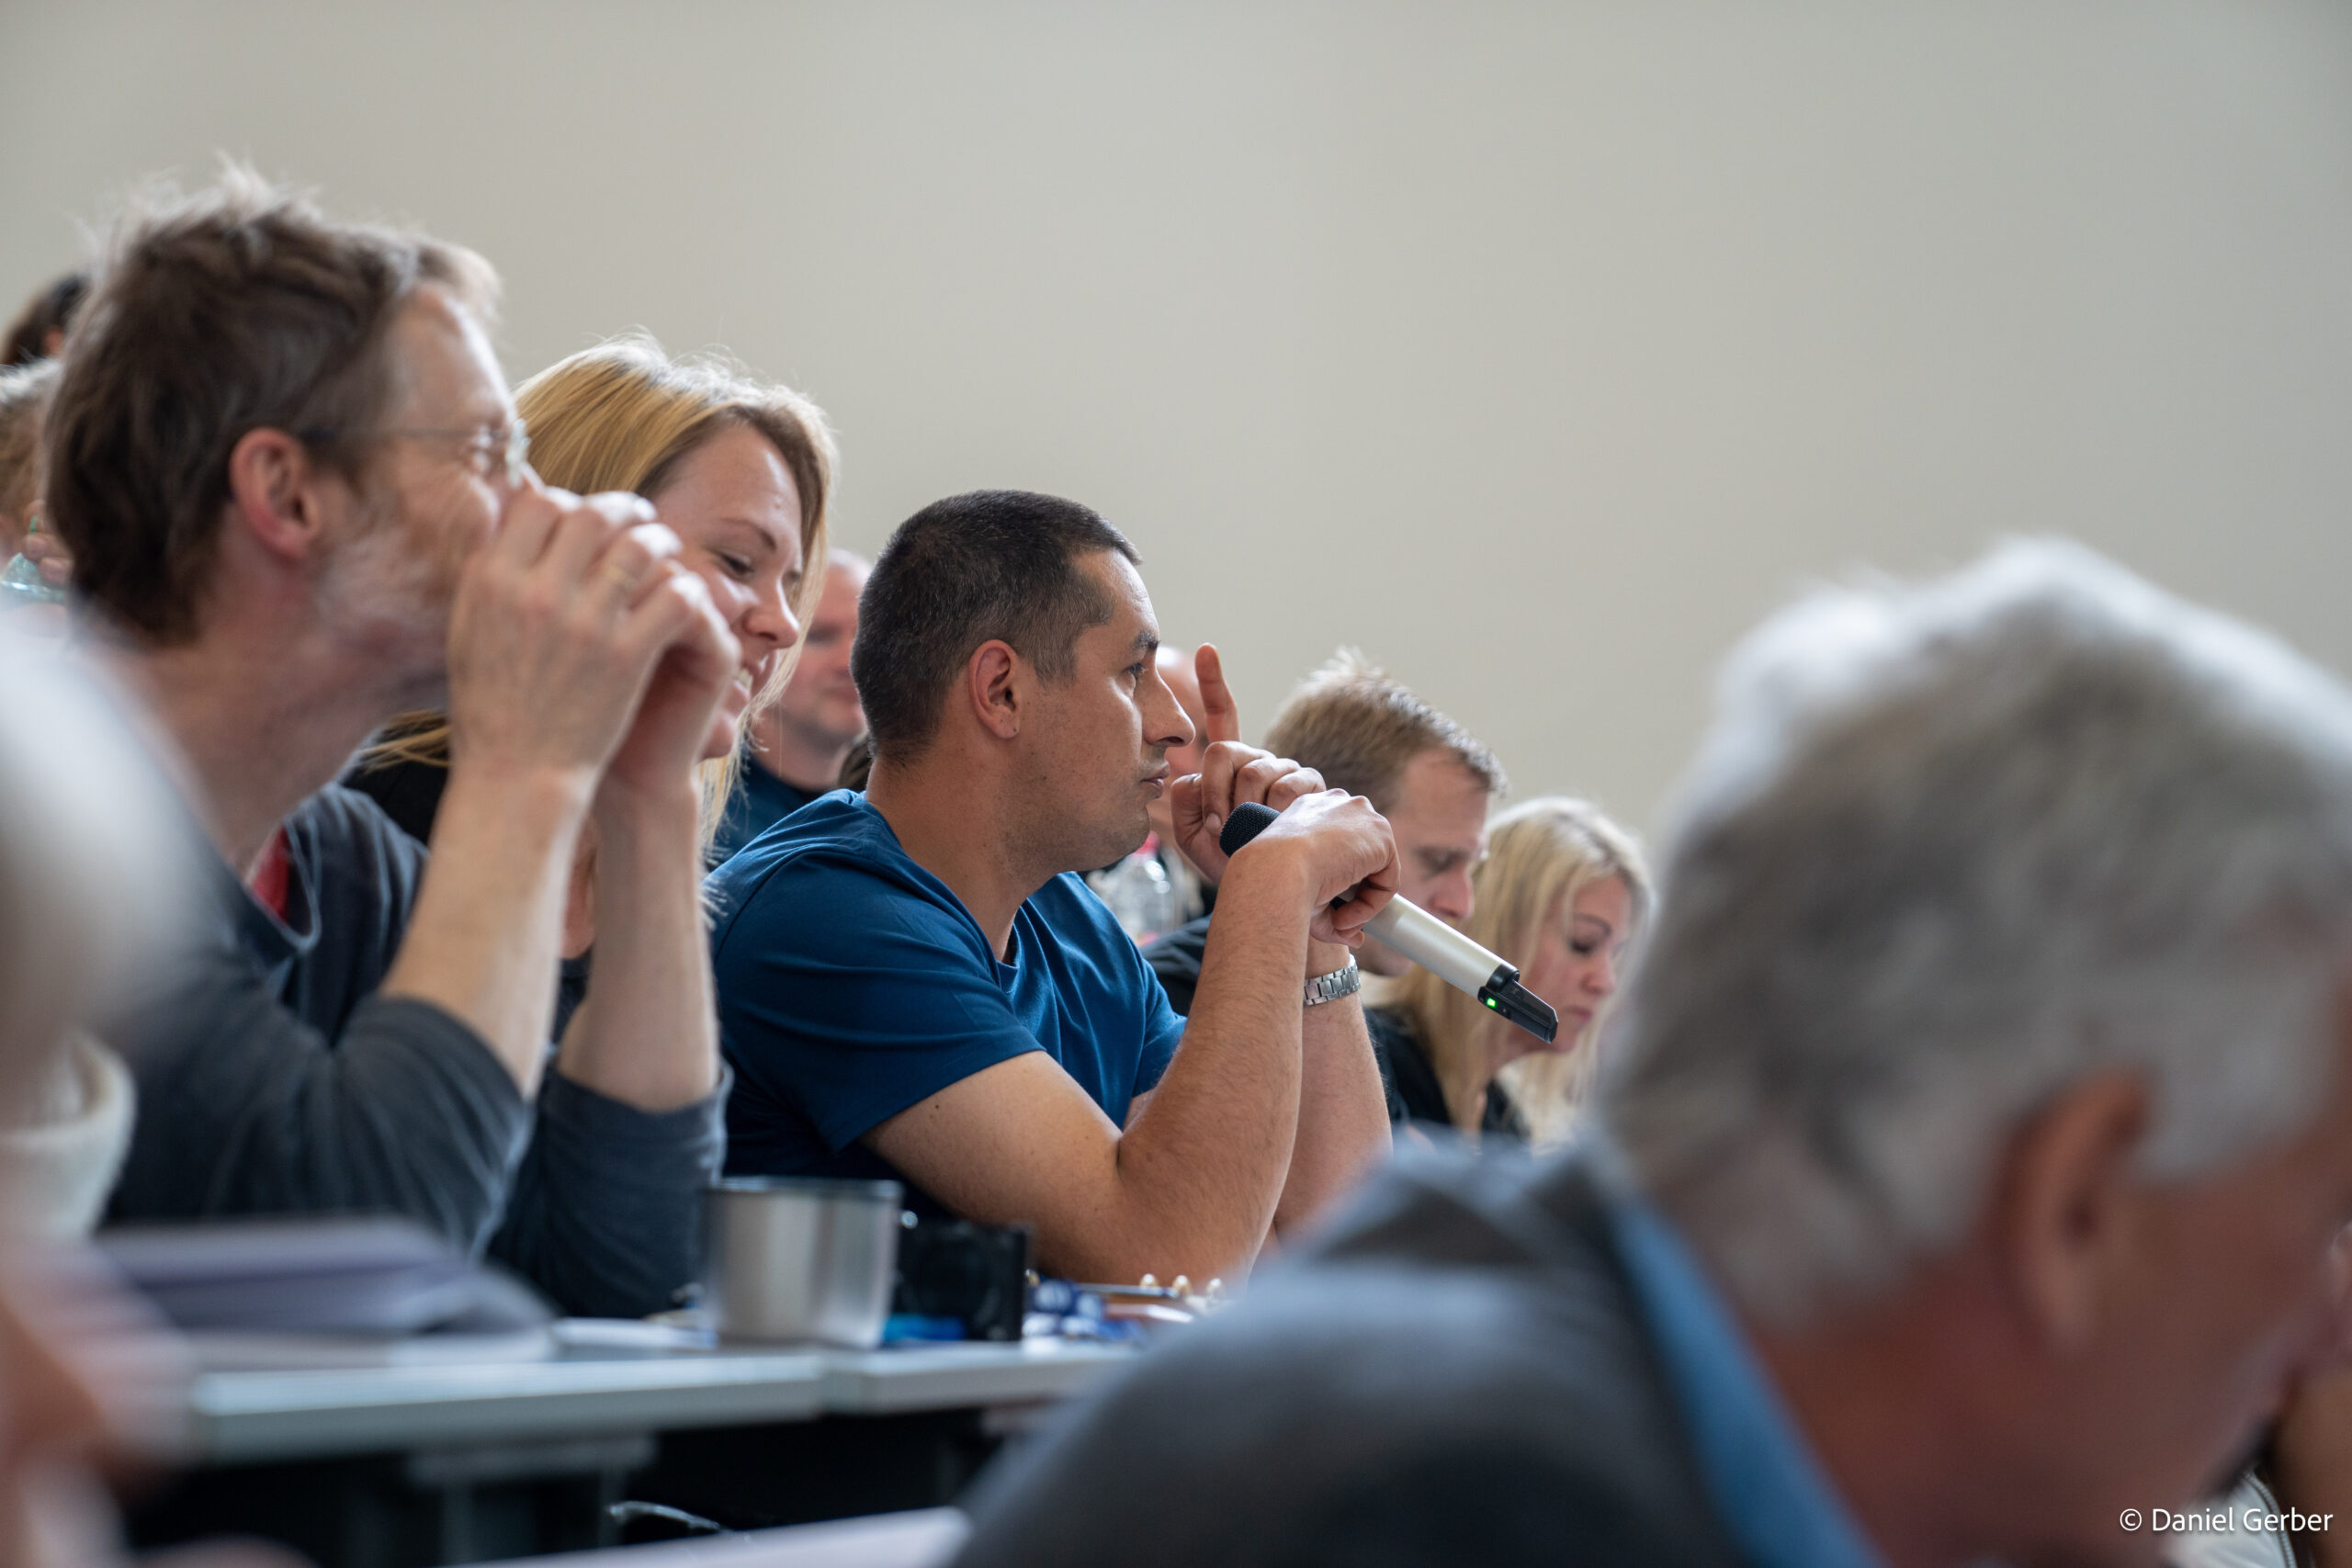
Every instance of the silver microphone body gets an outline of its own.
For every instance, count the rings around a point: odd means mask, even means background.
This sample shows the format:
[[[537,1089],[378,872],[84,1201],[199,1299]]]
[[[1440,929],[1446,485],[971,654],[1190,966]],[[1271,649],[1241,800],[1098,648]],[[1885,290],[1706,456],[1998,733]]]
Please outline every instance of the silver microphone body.
[[[1444,921],[1402,897],[1395,897],[1363,929],[1365,934],[1453,986],[1475,996],[1506,962]]]
[[[1394,897],[1363,929],[1364,933],[1473,997],[1489,1010],[1549,1043],[1556,1039],[1557,1017],[1554,1009],[1521,983],[1518,969],[1453,927],[1401,897]],[[1236,805],[1220,833],[1220,846],[1227,856],[1235,855],[1277,818],[1277,813],[1262,803],[1246,802]],[[1332,901],[1335,907],[1346,901],[1347,894]]]

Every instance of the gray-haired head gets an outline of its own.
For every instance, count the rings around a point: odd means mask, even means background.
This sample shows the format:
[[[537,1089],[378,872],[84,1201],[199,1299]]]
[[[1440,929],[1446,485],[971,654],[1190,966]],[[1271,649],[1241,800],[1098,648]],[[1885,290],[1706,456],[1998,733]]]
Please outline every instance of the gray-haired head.
[[[2334,989],[2352,944],[2352,694],[2266,634],[2170,597],[2077,546],[2019,542],[1943,581],[1820,592],[1766,623],[1728,661],[1714,723],[1668,839],[1661,912],[1602,1072],[1600,1118],[1639,1186],[1677,1221],[1744,1308],[1786,1325],[1823,1297],[1867,1292],[1963,1238],[2006,1141],[2036,1108],[2086,1074],[2119,1068],[2145,1076],[2155,1107],[2142,1161],[2152,1176],[2183,1178],[2227,1165],[2298,1127],[2318,1106],[2334,1065]]]

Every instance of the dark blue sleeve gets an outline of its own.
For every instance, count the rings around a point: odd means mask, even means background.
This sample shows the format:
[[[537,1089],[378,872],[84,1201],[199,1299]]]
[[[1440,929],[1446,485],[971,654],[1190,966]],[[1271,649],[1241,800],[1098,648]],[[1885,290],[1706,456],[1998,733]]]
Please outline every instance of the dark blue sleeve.
[[[883,1121],[987,1066],[1041,1047],[1011,1010],[995,976],[994,960],[971,921],[864,867],[809,853],[779,865],[752,887],[737,890],[741,902],[715,932],[714,966],[726,1049],[740,1089],[798,1111],[829,1152],[839,1153]]]

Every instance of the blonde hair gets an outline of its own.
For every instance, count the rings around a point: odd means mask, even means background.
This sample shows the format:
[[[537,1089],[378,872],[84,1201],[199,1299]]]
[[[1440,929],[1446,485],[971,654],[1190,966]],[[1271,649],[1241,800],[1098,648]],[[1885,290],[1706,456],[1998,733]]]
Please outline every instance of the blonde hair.
[[[1496,817],[1490,824],[1488,854],[1474,874],[1475,908],[1464,931],[1483,945],[1522,967],[1556,912],[1565,910],[1581,889],[1611,877],[1622,879],[1631,897],[1633,932],[1645,927],[1653,897],[1648,870],[1636,841],[1589,801],[1552,795],[1532,799]],[[1443,1083],[1448,1065],[1482,1057],[1512,1027],[1427,970],[1416,968],[1395,984],[1392,1005],[1409,1018]],[[1592,1039],[1598,1034],[1599,1017],[1567,1052],[1532,1054],[1508,1065],[1498,1077],[1527,1120],[1532,1141],[1540,1146],[1564,1138],[1589,1078]]]
[[[733,362],[715,354],[673,358],[650,336],[632,333],[573,355],[526,380],[516,390],[516,409],[529,428],[533,468],[550,484],[580,493],[623,491],[652,498],[692,454],[729,428],[746,427],[766,438],[783,457],[799,492],[804,573],[792,610],[805,624],[822,592],[828,534],[827,511],[838,456],[834,438],[822,410],[798,391],[753,379]],[[446,715],[404,714],[388,726],[370,761],[419,761],[447,765],[448,728]],[[704,839],[713,832],[733,784],[742,747],[702,768]],[[774,700],[796,668],[801,646],[796,641],[747,712]]]

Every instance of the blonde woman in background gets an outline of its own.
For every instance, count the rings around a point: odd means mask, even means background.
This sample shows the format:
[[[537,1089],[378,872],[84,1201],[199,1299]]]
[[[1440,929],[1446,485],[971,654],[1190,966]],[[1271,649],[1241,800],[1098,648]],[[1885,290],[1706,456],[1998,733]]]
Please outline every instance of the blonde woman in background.
[[[706,845],[731,788],[746,717],[780,691],[797,656],[801,629],[823,580],[806,564],[826,558],[826,512],[837,452],[825,415],[812,401],[786,388],[755,381],[728,364],[707,357],[672,358],[649,338],[626,337],[572,355],[517,388],[516,411],[528,429],[532,467],[547,483],[581,493],[627,490],[647,498],[684,547],[677,561],[700,576],[742,648],[743,665],[705,741],[703,830]],[[425,838],[447,770],[448,728],[442,715],[423,713],[394,723],[389,739],[348,782],[371,795],[411,833]],[[594,837],[584,835],[567,914],[564,953],[576,962],[594,939]],[[582,977],[575,964],[567,968],[563,1021],[579,999]]]
[[[1443,1125],[1465,1134],[1498,1133],[1543,1145],[1564,1138],[1585,1080],[1597,1021],[1615,990],[1623,959],[1648,914],[1652,897],[1648,873],[1634,840],[1587,801],[1545,796],[1523,803],[1491,819],[1488,855],[1475,874],[1475,911],[1464,928],[1470,936],[1521,967],[1523,983],[1557,1010],[1562,1027],[1553,1046],[1492,1015],[1472,998],[1418,967],[1388,987],[1382,1005],[1366,1010],[1392,1088],[1392,1118]]]

